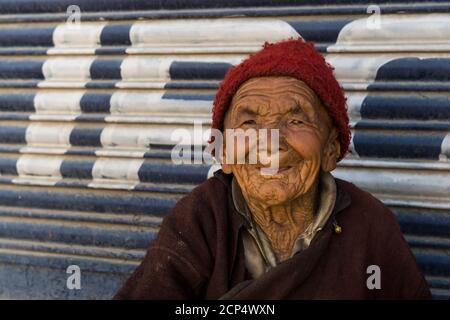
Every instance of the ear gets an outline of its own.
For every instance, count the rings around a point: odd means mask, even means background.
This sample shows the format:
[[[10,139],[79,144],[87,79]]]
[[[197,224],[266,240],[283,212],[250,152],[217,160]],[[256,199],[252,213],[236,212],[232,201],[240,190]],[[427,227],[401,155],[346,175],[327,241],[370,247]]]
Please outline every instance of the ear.
[[[338,132],[334,126],[331,128],[328,140],[323,151],[323,154],[321,166],[322,170],[326,172],[329,172],[335,169],[337,165],[337,160],[340,154],[340,143],[338,139]]]

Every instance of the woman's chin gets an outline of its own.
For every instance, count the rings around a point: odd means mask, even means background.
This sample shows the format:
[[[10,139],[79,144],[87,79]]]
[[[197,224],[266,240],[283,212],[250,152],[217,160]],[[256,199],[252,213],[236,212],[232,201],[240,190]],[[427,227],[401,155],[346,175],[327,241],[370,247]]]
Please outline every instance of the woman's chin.
[[[290,201],[291,195],[286,184],[276,180],[270,180],[263,183],[259,185],[259,187],[255,190],[256,192],[255,197],[260,199],[260,201],[266,205],[270,206],[277,205]]]

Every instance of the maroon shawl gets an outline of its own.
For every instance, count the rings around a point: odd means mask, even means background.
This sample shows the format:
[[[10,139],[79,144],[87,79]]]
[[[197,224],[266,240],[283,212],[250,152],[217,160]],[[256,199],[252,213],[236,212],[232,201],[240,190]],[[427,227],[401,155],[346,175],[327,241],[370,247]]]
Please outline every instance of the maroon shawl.
[[[317,234],[308,248],[283,262],[256,279],[252,279],[245,267],[245,259],[240,230],[246,221],[235,210],[231,197],[231,176],[220,171],[181,199],[164,219],[157,238],[151,243],[141,264],[116,294],[114,299],[339,299],[425,299],[432,298],[429,289],[391,211],[377,199],[348,182],[336,178],[337,198],[333,213],[325,228]],[[366,269],[371,265],[379,265],[381,273],[381,289],[368,289],[366,282],[370,275]],[[342,234],[333,233],[332,222],[334,218],[342,229]]]

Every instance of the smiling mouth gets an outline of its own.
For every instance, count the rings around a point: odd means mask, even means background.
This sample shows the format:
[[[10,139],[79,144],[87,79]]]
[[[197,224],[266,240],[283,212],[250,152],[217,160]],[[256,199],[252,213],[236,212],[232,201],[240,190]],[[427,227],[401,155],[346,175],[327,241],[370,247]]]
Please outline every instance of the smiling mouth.
[[[287,171],[293,167],[290,166],[284,166],[286,167],[281,167],[278,169],[278,173],[281,173]]]
[[[291,166],[284,166],[282,167],[275,168],[265,167],[259,167],[258,169],[262,177],[269,179],[281,178],[285,176],[293,167]]]

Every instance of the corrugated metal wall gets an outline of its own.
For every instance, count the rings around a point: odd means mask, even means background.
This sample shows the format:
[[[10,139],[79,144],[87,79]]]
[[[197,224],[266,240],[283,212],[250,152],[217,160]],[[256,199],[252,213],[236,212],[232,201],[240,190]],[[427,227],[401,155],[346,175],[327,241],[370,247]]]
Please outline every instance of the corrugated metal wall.
[[[173,141],[170,134],[179,127],[193,132],[193,122],[202,121],[206,130],[209,123],[212,96],[227,68],[258,48],[262,43],[299,35],[313,41],[335,67],[337,76],[346,91],[353,131],[352,151],[333,174],[353,182],[376,195],[393,209],[437,298],[450,298],[450,52],[450,3],[437,1],[380,1],[381,20],[367,12],[367,1],[268,1],[213,1],[205,0],[171,1],[11,0],[0,3],[0,298],[109,298],[142,258],[148,244],[155,236],[161,219],[183,194],[207,178],[211,165],[173,165],[170,158]],[[81,290],[66,289],[66,268],[73,263],[81,267]],[[66,24],[67,8],[74,3],[81,7],[81,25]]]

